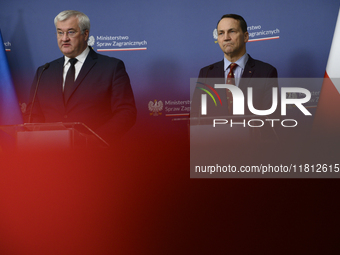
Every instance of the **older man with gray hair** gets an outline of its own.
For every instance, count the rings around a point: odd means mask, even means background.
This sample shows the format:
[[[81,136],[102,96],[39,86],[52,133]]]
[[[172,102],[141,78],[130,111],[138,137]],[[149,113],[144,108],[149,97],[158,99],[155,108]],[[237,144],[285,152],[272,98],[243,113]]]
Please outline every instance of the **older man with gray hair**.
[[[90,29],[90,21],[86,14],[76,11],[68,10],[60,13],[54,19],[56,30],[58,46],[64,56],[38,68],[33,83],[26,118],[30,123],[75,122],[81,122],[89,127],[111,145],[134,125],[136,118],[136,109],[129,77],[121,60],[96,53],[87,43]],[[40,76],[39,86],[36,91],[36,85]]]

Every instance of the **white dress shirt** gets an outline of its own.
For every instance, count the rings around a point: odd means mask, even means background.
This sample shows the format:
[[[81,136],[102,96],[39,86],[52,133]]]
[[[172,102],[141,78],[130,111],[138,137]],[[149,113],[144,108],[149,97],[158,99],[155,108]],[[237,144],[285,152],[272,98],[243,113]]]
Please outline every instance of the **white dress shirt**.
[[[239,86],[240,80],[242,76],[246,64],[249,58],[248,54],[246,52],[242,57],[235,62],[238,66],[234,68],[235,85],[238,86]],[[224,57],[224,65],[225,77],[226,79],[229,73],[230,67],[229,67],[232,62],[231,62]]]
[[[88,54],[89,54],[90,50],[87,46],[86,48],[81,54],[76,57],[77,61],[75,65],[75,80],[76,80],[83,65],[85,61]],[[68,61],[71,59],[65,56],[64,55],[65,60],[64,62],[63,79],[63,90],[64,90],[66,75],[70,66],[70,62]]]

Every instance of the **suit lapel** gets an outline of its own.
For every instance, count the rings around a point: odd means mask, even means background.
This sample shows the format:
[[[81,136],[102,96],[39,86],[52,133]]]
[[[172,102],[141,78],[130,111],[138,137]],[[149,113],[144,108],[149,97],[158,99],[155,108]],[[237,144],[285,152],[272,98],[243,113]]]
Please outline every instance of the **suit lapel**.
[[[56,91],[54,92],[57,98],[57,99],[56,103],[60,106],[57,106],[61,109],[63,109],[64,105],[63,90],[63,77],[64,61],[64,57],[63,57],[59,59],[58,58],[56,68],[54,72],[55,76],[55,80],[56,84],[55,89]]]
[[[67,102],[69,102],[70,99],[74,93],[78,88],[81,84],[84,79],[95,64],[96,64],[98,56],[97,55],[92,49],[91,47],[90,50],[90,51],[79,73],[74,85],[73,90]]]
[[[224,62],[223,60],[219,62],[215,63],[212,70],[210,71],[212,72],[211,75],[209,73],[208,77],[212,77],[223,78],[225,77],[224,66]]]
[[[239,86],[239,88],[243,90],[247,88],[250,78],[253,76],[255,68],[255,63],[254,59],[250,57],[250,55],[249,54],[249,58],[245,66],[245,68],[243,72]],[[247,79],[244,79],[245,78]]]

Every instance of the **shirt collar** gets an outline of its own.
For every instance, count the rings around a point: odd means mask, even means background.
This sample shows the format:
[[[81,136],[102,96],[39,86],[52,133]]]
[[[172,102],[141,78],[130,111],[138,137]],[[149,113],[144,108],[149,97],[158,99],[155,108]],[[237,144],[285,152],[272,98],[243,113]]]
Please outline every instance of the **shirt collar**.
[[[246,64],[249,58],[249,56],[246,52],[244,55],[235,62],[234,63],[235,63],[240,67],[241,67],[242,70],[244,70]],[[226,71],[231,63],[233,63],[224,57],[224,71]]]
[[[81,54],[76,57],[77,61],[78,60],[77,62],[79,62],[83,64],[84,63],[87,56],[90,50],[89,47],[86,47],[86,48]],[[70,59],[69,57],[65,56],[64,55],[65,60],[64,62],[64,66],[68,64]]]

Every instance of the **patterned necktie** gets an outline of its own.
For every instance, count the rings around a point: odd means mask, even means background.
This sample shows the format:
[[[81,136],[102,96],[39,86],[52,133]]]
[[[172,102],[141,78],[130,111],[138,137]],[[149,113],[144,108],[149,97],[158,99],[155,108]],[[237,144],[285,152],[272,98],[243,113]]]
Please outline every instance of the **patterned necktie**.
[[[236,63],[231,63],[229,67],[230,67],[230,69],[226,80],[226,84],[235,85],[234,69],[238,66]],[[230,115],[232,115],[233,107],[233,99],[231,91],[228,88],[226,92],[227,93],[228,111]]]
[[[77,59],[75,58],[69,60],[70,64],[70,66],[65,79],[64,94],[64,102],[66,103],[71,94],[72,93],[75,79],[75,65],[77,61]]]

